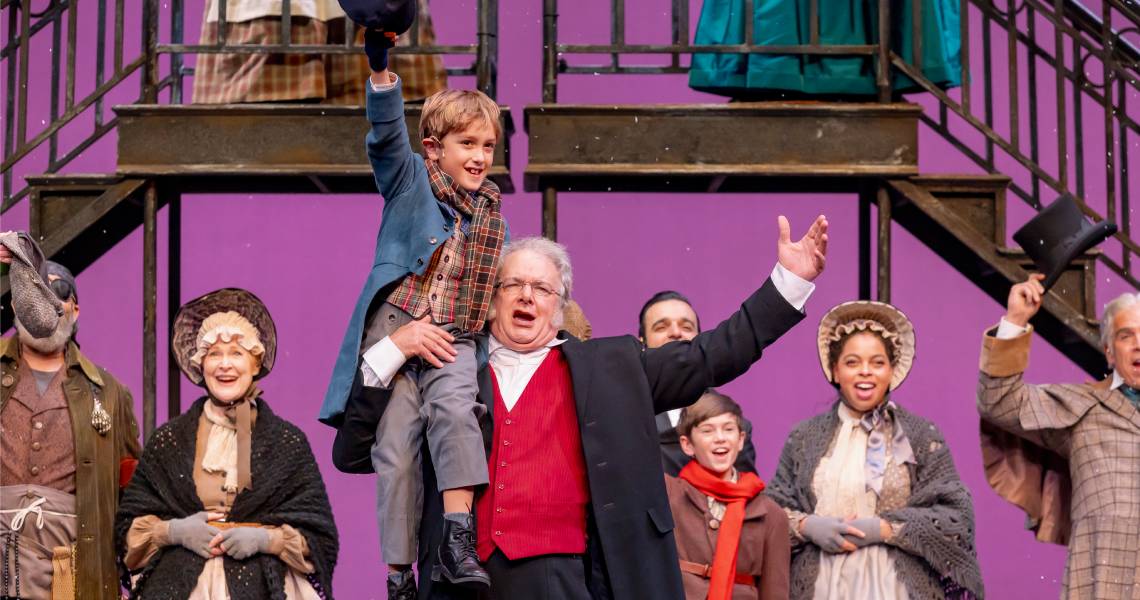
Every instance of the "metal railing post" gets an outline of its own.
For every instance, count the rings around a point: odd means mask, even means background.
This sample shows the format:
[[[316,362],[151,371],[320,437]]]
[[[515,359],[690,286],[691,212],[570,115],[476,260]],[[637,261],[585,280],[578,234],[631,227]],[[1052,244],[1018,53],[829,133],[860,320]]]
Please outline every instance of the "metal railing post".
[[[180,192],[171,190],[167,199],[168,223],[168,258],[167,262],[168,274],[167,305],[168,335],[172,334],[172,325],[176,314],[181,305],[181,276],[182,204]],[[182,377],[176,361],[168,353],[167,368],[167,410],[167,421],[181,413],[180,393]]]
[[[557,17],[558,4],[557,0],[544,0],[543,61],[542,73],[543,77],[542,99],[543,103],[557,103],[557,72],[558,68]]]
[[[157,341],[156,335],[157,267],[157,184],[152,179],[147,185],[144,196],[143,219],[143,338],[142,348],[143,368],[143,426],[144,440],[149,438],[156,425],[156,404],[157,382],[156,377]]]
[[[892,210],[891,201],[885,182],[880,182],[877,192],[878,223],[877,238],[878,251],[877,256],[877,301],[889,303],[891,295],[891,232]]]
[[[891,101],[892,93],[892,87],[890,79],[890,0],[878,0],[878,27],[876,85],[878,92],[878,100],[882,103],[887,103]]]
[[[142,83],[141,98],[144,103],[157,103],[158,95],[159,69],[157,51],[159,15],[159,0],[143,0],[143,14],[142,45],[145,56],[145,61],[142,71]]]
[[[498,32],[498,0],[479,0],[478,7],[478,29],[477,33],[478,49],[476,64],[477,88],[492,99],[497,99],[497,66],[496,62],[498,54],[497,36]]]

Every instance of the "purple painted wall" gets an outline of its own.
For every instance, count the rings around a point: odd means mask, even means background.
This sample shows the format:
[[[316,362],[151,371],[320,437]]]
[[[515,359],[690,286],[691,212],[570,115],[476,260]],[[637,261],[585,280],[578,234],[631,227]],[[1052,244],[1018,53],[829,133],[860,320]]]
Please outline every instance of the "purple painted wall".
[[[599,335],[635,334],[637,311],[646,296],[669,287],[690,295],[706,324],[723,319],[767,276],[775,261],[776,215],[786,213],[798,235],[815,214],[826,213],[832,223],[829,265],[807,307],[808,319],[776,344],[750,372],[723,389],[740,401],[754,423],[760,476],[770,478],[785,436],[794,424],[823,410],[834,397],[815,359],[815,325],[827,307],[857,297],[857,203],[854,195],[772,195],[758,189],[755,195],[561,194],[560,235],[575,260],[576,294]],[[371,260],[381,205],[377,196],[187,196],[184,201],[183,300],[226,285],[246,287],[266,301],[278,324],[279,347],[276,371],[264,381],[266,397],[280,414],[304,428],[322,467],[341,533],[342,550],[335,583],[339,598],[384,598],[374,511],[374,479],[337,473],[329,460],[333,431],[315,420],[344,326]],[[980,560],[990,598],[1046,598],[1058,595],[1065,549],[1036,543],[1023,529],[1023,515],[995,495],[984,481],[978,443],[974,393],[981,330],[997,321],[1003,309],[906,232],[894,228],[893,301],[915,321],[919,351],[909,380],[895,395],[896,400],[942,427],[963,479],[974,495]],[[78,277],[82,300],[82,339],[85,351],[141,396],[141,232],[136,232]],[[541,2],[500,1],[500,102],[512,107],[520,130],[522,106],[540,101]],[[722,102],[687,89],[685,78],[658,76],[579,76],[562,78],[562,102]],[[581,0],[561,6],[562,42],[602,42],[608,34],[608,1]],[[441,43],[469,43],[474,29],[474,0],[433,0],[433,9]],[[628,41],[668,41],[667,5],[649,0],[629,0]],[[935,133],[922,131],[919,160],[924,173],[979,172]],[[1042,340],[1034,340],[1030,381],[1084,381],[1085,375]],[[505,198],[505,212],[516,237],[540,233],[539,195],[518,193]],[[108,172],[114,169],[114,139],[109,137],[75,162],[69,172]],[[159,422],[165,421],[166,316],[162,299],[167,273],[159,271]],[[520,189],[526,160],[526,137],[521,131],[512,138],[512,172]],[[1102,303],[1128,288],[1102,268],[1097,293]],[[31,125],[47,118],[47,87],[31,90]],[[202,2],[188,1],[187,40],[196,39]],[[4,229],[26,227],[26,202],[4,216]],[[52,48],[41,44],[33,58],[33,72],[45,73]],[[1011,233],[1029,214],[1011,197],[1009,225]],[[1103,132],[1085,132],[1087,155],[1103,151]],[[90,48],[95,30],[91,18],[83,18],[79,46]],[[87,77],[94,59],[80,53],[80,73]],[[132,102],[137,86],[117,92],[118,102]],[[197,391],[183,382],[184,407]],[[165,245],[165,217],[160,214],[159,245]],[[137,14],[128,15],[127,31],[137,31]],[[1046,156],[1056,156],[1055,144],[1044,143]],[[471,87],[470,78],[453,80],[453,85]],[[1089,198],[1100,193],[1090,179]],[[1136,157],[1137,139],[1126,140]],[[693,0],[693,28],[700,0]],[[18,175],[38,170],[21,165]],[[1135,95],[1128,105],[1140,107]]]

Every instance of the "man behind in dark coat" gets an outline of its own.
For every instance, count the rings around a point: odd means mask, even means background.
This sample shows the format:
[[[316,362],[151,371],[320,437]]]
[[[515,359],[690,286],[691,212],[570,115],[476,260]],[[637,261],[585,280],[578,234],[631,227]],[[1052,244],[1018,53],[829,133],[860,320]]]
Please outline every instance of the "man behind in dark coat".
[[[690,340],[700,333],[700,320],[689,299],[677,291],[667,290],[656,293],[647,300],[639,313],[638,337],[646,348],[656,348],[673,341]],[[655,416],[662,458],[662,465],[665,473],[674,477],[678,477],[682,468],[693,459],[682,450],[677,429],[682,408],[676,408]],[[755,448],[751,441],[752,423],[747,419],[741,417],[745,439],[743,448],[739,453],[734,466],[740,472],[755,472]]]
[[[682,600],[683,594],[671,514],[661,470],[654,415],[694,403],[706,389],[729,382],[746,371],[760,356],[762,350],[803,318],[802,307],[824,267],[828,223],[820,215],[800,241],[792,242],[787,219],[779,218],[778,263],[769,279],[726,322],[693,338],[646,350],[634,336],[595,338],[583,343],[558,329],[572,286],[571,266],[563,246],[541,238],[522,239],[505,247],[493,298],[486,350],[489,364],[480,371],[480,399],[489,409],[482,426],[488,444],[490,483],[476,501],[478,540],[472,540],[490,572],[495,600],[567,599]],[[375,403],[350,401],[334,449],[334,461],[341,470],[359,471],[366,462],[376,417]],[[437,494],[427,494],[421,532],[421,573],[432,573],[435,547],[442,542],[441,505]],[[420,598],[470,598],[472,593],[422,577]],[[430,471],[425,474],[425,489],[434,489]]]

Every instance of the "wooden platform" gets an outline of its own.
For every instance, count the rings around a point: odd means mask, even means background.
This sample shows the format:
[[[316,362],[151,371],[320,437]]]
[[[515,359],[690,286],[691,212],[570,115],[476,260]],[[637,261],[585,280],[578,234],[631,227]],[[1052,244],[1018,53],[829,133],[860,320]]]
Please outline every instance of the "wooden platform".
[[[529,153],[524,186],[529,192],[552,188],[561,191],[755,191],[755,179],[769,179],[777,186],[855,189],[854,179],[865,177],[897,177],[917,174],[918,119],[922,108],[913,104],[881,104],[798,102],[672,105],[584,105],[544,104],[527,106],[524,111]]]
[[[114,107],[119,117],[118,174],[128,177],[170,178],[181,192],[314,193],[374,193],[376,189],[364,145],[369,126],[362,107],[280,104],[253,104],[249,105],[135,105]],[[509,174],[509,135],[514,129],[509,107],[502,107],[503,140],[496,148],[495,160],[489,176],[505,194],[515,190]],[[405,112],[413,152],[423,150],[417,132],[421,106],[408,105]]]

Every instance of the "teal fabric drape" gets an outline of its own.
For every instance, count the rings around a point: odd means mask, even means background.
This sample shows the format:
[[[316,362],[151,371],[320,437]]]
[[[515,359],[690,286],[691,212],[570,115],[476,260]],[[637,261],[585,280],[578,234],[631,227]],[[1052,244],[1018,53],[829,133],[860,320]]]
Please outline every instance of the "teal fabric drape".
[[[760,91],[789,91],[812,95],[876,95],[874,61],[872,57],[694,53],[690,75],[690,88],[732,97],[748,97]],[[961,84],[959,53],[961,48],[958,0],[919,0],[922,12],[922,71],[925,77],[944,89]],[[878,35],[878,0],[819,0],[820,43],[824,45],[864,45],[877,43]],[[807,45],[810,41],[809,0],[755,0],[754,43],[758,45]],[[744,0],[704,0],[694,44],[720,45],[744,43]],[[913,30],[911,24],[912,0],[891,0],[891,47],[909,63],[913,65]],[[892,71],[892,87],[897,92],[918,91],[917,83],[896,71]]]

